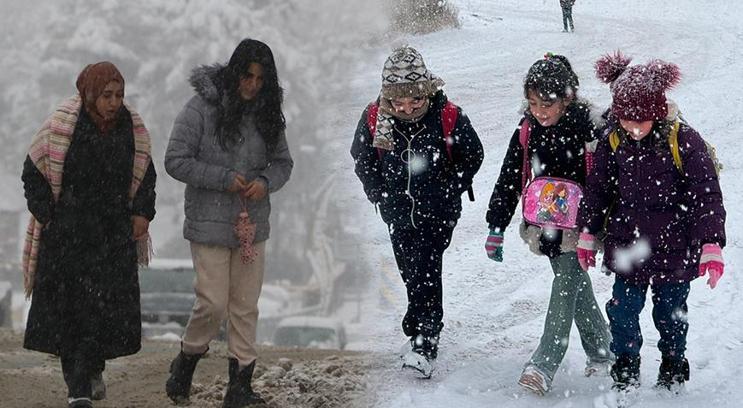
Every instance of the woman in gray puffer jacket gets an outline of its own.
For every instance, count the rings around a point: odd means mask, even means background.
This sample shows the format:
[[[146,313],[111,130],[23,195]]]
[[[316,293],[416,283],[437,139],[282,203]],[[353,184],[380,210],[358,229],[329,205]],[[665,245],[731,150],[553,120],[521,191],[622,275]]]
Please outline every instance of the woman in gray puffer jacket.
[[[202,66],[194,69],[190,81],[196,92],[176,118],[165,157],[165,169],[173,178],[186,183],[184,237],[190,241],[196,276],[195,290],[197,298],[182,340],[182,350],[171,365],[165,392],[176,403],[188,400],[193,373],[198,361],[208,349],[208,344],[218,333],[223,319],[228,319],[229,383],[223,407],[241,407],[263,402],[250,385],[257,354],[254,348],[258,313],[257,304],[263,280],[265,242],[269,236],[270,193],[279,190],[289,178],[293,165],[284,133],[285,123],[281,108],[283,98],[272,53],[267,44],[247,38],[239,44],[227,65]],[[256,228],[248,259],[241,257],[241,243],[235,231],[236,220],[245,209]]]

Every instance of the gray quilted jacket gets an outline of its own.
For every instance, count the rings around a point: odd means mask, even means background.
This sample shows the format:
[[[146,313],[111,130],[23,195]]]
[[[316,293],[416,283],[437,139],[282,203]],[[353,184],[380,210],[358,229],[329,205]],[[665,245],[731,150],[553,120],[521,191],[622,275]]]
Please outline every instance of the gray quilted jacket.
[[[257,130],[255,124],[255,113],[248,111],[244,114],[239,129],[242,141],[228,151],[222,150],[215,136],[217,108],[222,99],[216,78],[221,65],[199,67],[193,70],[190,81],[197,93],[186,104],[175,120],[165,157],[165,169],[170,176],[186,184],[185,197],[185,219],[183,229],[184,238],[192,242],[236,248],[239,244],[233,228],[241,207],[239,195],[227,191],[236,174],[242,174],[249,182],[263,176],[268,183],[269,193],[279,190],[289,179],[293,165],[285,136],[282,132],[276,146],[269,150]],[[248,201],[248,212],[252,221],[257,224],[255,242],[265,241],[269,236],[270,199],[268,193],[264,199],[257,201]]]

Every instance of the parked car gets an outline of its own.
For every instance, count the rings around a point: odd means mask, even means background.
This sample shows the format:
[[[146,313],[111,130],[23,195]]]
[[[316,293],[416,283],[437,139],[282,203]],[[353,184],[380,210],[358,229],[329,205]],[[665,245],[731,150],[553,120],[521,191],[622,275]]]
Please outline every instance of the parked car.
[[[343,323],[338,319],[329,317],[309,316],[293,316],[282,319],[277,325],[273,338],[274,345],[279,346],[326,349],[344,349],[347,341],[345,329]]]
[[[145,338],[173,333],[180,336],[189,319],[195,298],[193,287],[193,282],[195,275],[191,259],[154,259],[148,267],[140,268],[140,279],[142,327],[142,333]]]
[[[140,268],[140,278],[142,329],[144,338],[165,335],[170,333],[181,336],[188,321],[196,298],[194,293],[193,286],[195,275],[191,259],[155,259],[146,267]],[[258,303],[259,317],[257,330],[259,339],[269,340],[275,324],[290,306],[290,293],[282,287],[264,283]],[[223,326],[217,339],[224,339],[226,332]]]
[[[6,281],[0,281],[0,328],[13,328],[12,315],[12,286],[10,282]]]

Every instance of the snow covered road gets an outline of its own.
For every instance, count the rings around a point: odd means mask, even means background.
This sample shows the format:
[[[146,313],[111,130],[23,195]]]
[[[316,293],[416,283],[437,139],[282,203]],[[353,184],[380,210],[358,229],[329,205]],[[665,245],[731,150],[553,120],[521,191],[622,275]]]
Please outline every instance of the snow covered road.
[[[505,235],[504,264],[495,264],[486,258],[483,247],[487,231],[485,211],[509,139],[518,121],[523,77],[530,65],[548,51],[568,56],[581,81],[580,94],[603,108],[610,102],[609,88],[594,78],[593,63],[602,54],[620,49],[640,64],[657,57],[680,65],[683,82],[668,95],[679,104],[687,120],[716,148],[724,167],[721,177],[727,212],[726,274],[715,291],[705,286],[706,278],[694,281],[688,303],[690,325],[687,356],[691,364],[691,377],[684,396],[671,398],[652,391],[660,356],[655,345],[658,339],[648,306],[641,317],[644,338],[642,374],[643,387],[636,407],[738,407],[743,396],[743,312],[740,306],[742,251],[740,224],[743,213],[736,203],[743,195],[741,164],[737,156],[743,117],[739,112],[743,93],[741,78],[743,33],[738,20],[743,18],[743,5],[726,1],[663,0],[654,2],[582,0],[573,9],[576,33],[562,33],[560,9],[557,1],[516,1],[459,0],[458,5],[463,28],[403,39],[422,53],[429,68],[446,81],[447,95],[469,115],[483,142],[487,156],[475,180],[476,203],[465,202],[463,214],[444,260],[444,323],[437,371],[428,382],[409,378],[398,368],[397,353],[404,339],[398,324],[405,307],[405,291],[396,271],[386,229],[363,194],[347,152],[360,112],[379,90],[381,66],[393,43],[372,49],[377,59],[360,62],[360,69],[349,78],[353,91],[348,93],[332,130],[340,136],[333,144],[345,157],[338,170],[349,195],[340,199],[359,208],[354,224],[369,237],[362,250],[380,295],[367,321],[372,325],[370,347],[388,357],[374,385],[379,407],[613,407],[605,398],[611,383],[609,378],[584,378],[584,355],[575,329],[567,354],[548,396],[541,398],[525,393],[516,384],[521,368],[539,342],[553,274],[546,259],[532,256],[517,234],[518,215]],[[595,271],[591,273],[598,302],[602,305],[609,299],[613,279]]]

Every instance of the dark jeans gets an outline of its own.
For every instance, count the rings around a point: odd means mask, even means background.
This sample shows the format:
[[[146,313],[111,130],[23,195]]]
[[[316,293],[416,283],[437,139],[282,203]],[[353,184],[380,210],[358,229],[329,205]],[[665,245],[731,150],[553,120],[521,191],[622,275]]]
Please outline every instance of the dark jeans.
[[[573,20],[572,15],[572,7],[566,7],[562,9],[563,20],[564,30],[568,32],[568,22],[571,31],[574,30]]]
[[[420,334],[426,337],[436,337],[443,327],[442,284],[442,260],[444,251],[450,244],[453,228],[444,224],[424,224],[414,228],[400,228],[390,225],[389,230],[397,265],[407,289],[408,304],[407,311],[402,323],[403,330],[406,336],[413,337]]]
[[[639,321],[639,315],[644,307],[648,283],[638,284],[626,280],[620,276],[616,276],[612,297],[606,305],[606,309],[609,320],[612,337],[611,350],[617,357],[624,356],[638,356],[643,342]],[[653,306],[653,319],[660,336],[658,347],[664,357],[675,359],[683,359],[686,347],[686,338],[688,330],[687,315],[688,308],[686,302],[690,288],[690,283],[665,283],[651,286]]]

